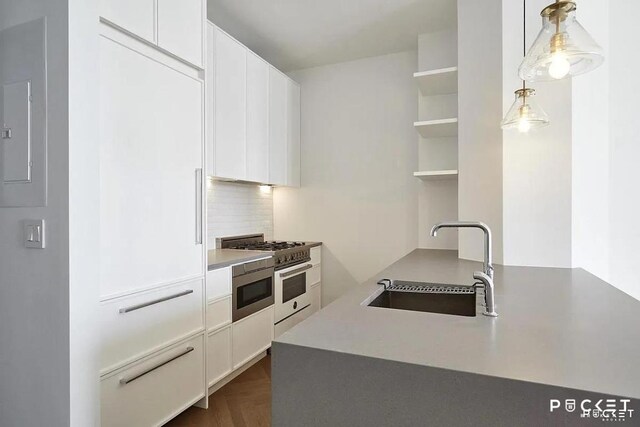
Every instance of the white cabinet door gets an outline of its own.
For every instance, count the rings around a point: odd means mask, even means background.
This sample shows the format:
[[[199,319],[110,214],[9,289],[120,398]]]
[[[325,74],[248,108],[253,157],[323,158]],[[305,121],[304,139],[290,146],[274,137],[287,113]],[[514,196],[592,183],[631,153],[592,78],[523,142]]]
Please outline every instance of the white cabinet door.
[[[208,386],[210,387],[227,375],[232,371],[232,360],[231,347],[232,333],[231,335],[232,326],[229,326],[212,333],[208,336],[207,347],[207,366]]]
[[[273,339],[274,329],[274,307],[272,306],[232,324],[232,347],[233,369],[237,369],[254,357],[269,348]]]
[[[206,275],[206,282],[207,296],[206,294],[207,301],[210,301],[232,294],[232,272],[231,267],[227,267],[214,270],[208,271]]]
[[[163,425],[197,401],[206,395],[205,372],[204,373],[205,356],[203,336],[199,335],[187,341],[179,344],[116,372],[101,380],[101,427],[143,426],[156,426]]]
[[[321,284],[317,284],[314,286],[312,286],[310,291],[311,293],[311,298],[310,313],[314,313],[320,310],[322,306],[321,301],[321,292],[322,286]]]
[[[203,63],[203,49],[204,13],[204,0],[157,0],[157,10],[158,46],[197,66],[202,67]]]
[[[214,120],[213,124],[214,136],[214,150],[215,173],[217,177],[242,180],[246,179],[246,48],[235,40],[219,29],[214,28],[214,38],[213,55],[215,56],[214,71]]]
[[[250,51],[247,51],[247,118],[246,153],[246,179],[253,182],[268,183],[269,179],[269,64]]]
[[[214,109],[215,103],[214,99],[215,75],[215,59],[213,54],[215,30],[215,26],[207,21],[206,28],[206,47],[207,53],[206,57],[207,63],[205,69],[206,92],[205,96],[206,106],[206,159],[206,176],[215,176],[214,147]]]
[[[276,185],[287,185],[287,170],[286,166],[287,150],[287,77],[272,67],[270,67],[269,125],[270,124],[269,136],[270,152],[270,166],[269,170],[270,174],[269,183]]]
[[[150,42],[155,42],[155,0],[100,0],[100,15],[107,20],[128,31]]]
[[[299,85],[288,78],[287,83],[287,186],[300,187],[300,131],[300,89]]]
[[[113,296],[203,275],[203,248],[198,242],[202,221],[201,212],[198,207],[202,193],[196,170],[202,167],[203,125],[202,83],[110,40],[100,38],[100,185],[98,189],[100,197],[100,219],[99,242],[101,257],[99,276],[102,297]]]

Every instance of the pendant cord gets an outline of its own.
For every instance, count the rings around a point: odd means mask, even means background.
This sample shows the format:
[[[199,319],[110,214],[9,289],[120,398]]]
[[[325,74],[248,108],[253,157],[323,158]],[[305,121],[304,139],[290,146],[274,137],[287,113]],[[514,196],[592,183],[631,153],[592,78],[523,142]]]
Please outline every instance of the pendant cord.
[[[526,0],[523,0],[523,58],[526,57]],[[523,78],[522,84],[523,92],[523,106],[525,101],[526,95],[526,82]]]

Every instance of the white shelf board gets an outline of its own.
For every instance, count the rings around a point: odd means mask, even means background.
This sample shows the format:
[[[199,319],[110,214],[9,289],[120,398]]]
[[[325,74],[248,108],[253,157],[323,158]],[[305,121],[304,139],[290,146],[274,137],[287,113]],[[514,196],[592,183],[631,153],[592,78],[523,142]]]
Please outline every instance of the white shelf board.
[[[452,179],[456,179],[458,175],[458,170],[434,170],[430,171],[424,171],[414,172],[414,176],[423,180],[433,180]]]
[[[423,138],[437,138],[442,137],[457,136],[458,132],[458,118],[450,118],[448,119],[444,119],[414,122],[414,126]]]
[[[454,94],[458,92],[458,80],[457,82],[458,70],[457,66],[439,69],[419,72],[414,73],[414,77],[418,83],[421,93],[426,96],[449,94]]]

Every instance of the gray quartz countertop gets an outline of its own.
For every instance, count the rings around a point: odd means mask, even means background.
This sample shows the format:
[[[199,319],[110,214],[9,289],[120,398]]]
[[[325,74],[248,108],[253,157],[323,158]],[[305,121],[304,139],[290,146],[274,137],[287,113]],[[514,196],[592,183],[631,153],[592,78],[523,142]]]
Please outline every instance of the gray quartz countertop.
[[[254,251],[234,249],[216,249],[208,251],[208,271],[226,267],[232,265],[251,261],[271,256],[274,252],[266,251]]]
[[[483,316],[467,317],[369,307],[361,304],[381,287],[375,283],[382,278],[387,278],[457,284],[472,284],[472,271],[481,270],[481,263],[459,260],[455,251],[417,249],[279,337],[276,342],[460,371],[635,398],[640,398],[640,302],[582,269],[571,269],[495,266],[496,300],[498,319]]]

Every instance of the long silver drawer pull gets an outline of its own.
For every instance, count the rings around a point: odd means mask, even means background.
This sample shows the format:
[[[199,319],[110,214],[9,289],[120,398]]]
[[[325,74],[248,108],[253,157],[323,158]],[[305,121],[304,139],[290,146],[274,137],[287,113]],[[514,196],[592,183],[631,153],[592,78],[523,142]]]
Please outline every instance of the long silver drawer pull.
[[[176,294],[167,296],[143,303],[120,309],[118,313],[125,314],[137,310],[153,305],[173,299],[188,295],[193,293],[193,290],[189,289]]]
[[[203,172],[202,168],[195,169],[196,195],[196,226],[195,232],[196,234],[195,243],[200,246],[203,242],[203,217],[202,213],[203,207]]]
[[[306,265],[294,270],[288,271],[290,272],[281,273],[279,277],[284,278],[294,275],[298,274],[307,270],[311,269],[313,266],[312,264],[306,264]]]
[[[168,359],[153,367],[131,377],[127,377],[121,378],[119,382],[122,385],[126,385],[142,377],[163,366],[181,357],[182,357],[191,352],[194,351],[194,347],[189,347],[181,353]]]

